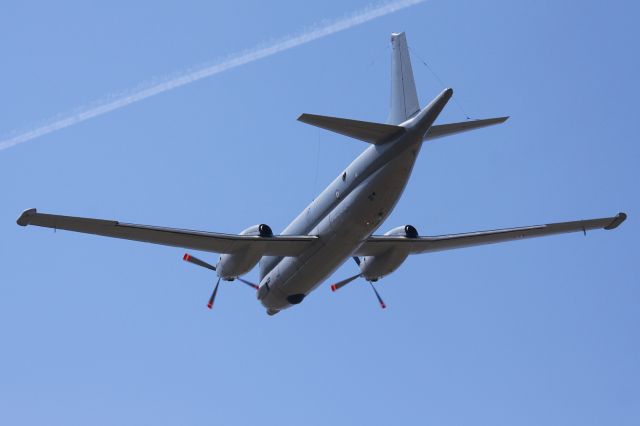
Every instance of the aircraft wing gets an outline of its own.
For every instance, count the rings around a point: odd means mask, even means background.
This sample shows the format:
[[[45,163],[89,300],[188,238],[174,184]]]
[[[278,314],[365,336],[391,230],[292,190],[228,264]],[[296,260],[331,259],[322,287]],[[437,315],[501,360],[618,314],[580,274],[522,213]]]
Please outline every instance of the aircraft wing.
[[[413,238],[408,238],[404,236],[372,236],[364,242],[362,246],[353,254],[357,256],[371,256],[380,255],[392,251],[403,251],[409,254],[433,252],[489,244],[564,233],[577,232],[585,232],[592,229],[614,229],[624,221],[627,217],[625,213],[620,213],[614,217],[557,223],[542,225],[467,233],[436,236],[428,236]]]
[[[35,209],[29,209],[22,213],[17,222],[21,226],[31,225],[91,234],[157,244],[218,253],[238,253],[248,249],[259,252],[263,255],[284,256],[297,256],[313,242],[317,240],[317,236],[280,236],[266,237],[230,234],[187,230],[154,226],[130,224],[116,221],[38,213]]]

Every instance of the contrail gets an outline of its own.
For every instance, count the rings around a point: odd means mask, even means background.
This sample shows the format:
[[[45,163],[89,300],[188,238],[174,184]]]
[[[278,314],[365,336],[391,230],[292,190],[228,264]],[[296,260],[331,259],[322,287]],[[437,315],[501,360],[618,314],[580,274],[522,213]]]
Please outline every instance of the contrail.
[[[427,1],[425,0],[397,0],[373,5],[342,18],[328,22],[324,22],[298,34],[281,39],[265,46],[261,46],[231,56],[227,59],[215,64],[188,71],[178,76],[153,85],[147,88],[135,91],[118,98],[80,111],[45,125],[5,139],[0,142],[0,151],[39,137],[121,108],[150,97],[217,74],[310,42],[356,26],[397,11]]]

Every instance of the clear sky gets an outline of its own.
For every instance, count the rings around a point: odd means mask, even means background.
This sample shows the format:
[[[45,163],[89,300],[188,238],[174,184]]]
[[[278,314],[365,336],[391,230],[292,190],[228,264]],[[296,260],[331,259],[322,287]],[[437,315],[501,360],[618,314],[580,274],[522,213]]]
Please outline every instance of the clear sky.
[[[640,423],[640,309],[638,165],[640,158],[637,130],[639,7],[632,1],[431,1],[155,97],[0,152],[0,341],[0,423],[10,425],[129,425],[422,424],[447,425],[636,425]],[[326,282],[300,306],[268,318],[252,291],[237,283],[223,283],[213,312],[205,308],[215,275],[181,261],[184,250],[16,225],[15,220],[23,209],[158,225],[234,233],[259,222],[279,231],[366,146],[294,121],[302,111],[382,122],[388,113],[390,32],[406,30],[410,47],[456,92],[439,122],[477,118],[512,115],[507,124],[426,144],[402,199],[380,231],[412,223],[425,236],[605,216],[626,210],[630,218],[616,231],[568,235],[412,257],[377,286],[389,308],[382,312],[363,281],[332,295]],[[98,5],[78,1],[6,3],[0,12],[0,139],[95,101],[290,34],[368,6],[368,1],[280,2],[237,0],[230,2],[110,2]],[[422,105],[427,103],[444,85],[413,55],[414,72]],[[347,262],[329,281],[336,281],[356,272],[355,265]],[[199,254],[214,262],[215,254]]]

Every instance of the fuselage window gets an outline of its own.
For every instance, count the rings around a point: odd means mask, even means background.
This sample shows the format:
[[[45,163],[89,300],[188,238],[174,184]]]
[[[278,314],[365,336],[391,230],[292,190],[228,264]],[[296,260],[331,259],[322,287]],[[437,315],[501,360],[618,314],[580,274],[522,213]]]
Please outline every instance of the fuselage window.
[[[342,174],[342,180],[345,181],[346,181],[347,174],[346,171]]]

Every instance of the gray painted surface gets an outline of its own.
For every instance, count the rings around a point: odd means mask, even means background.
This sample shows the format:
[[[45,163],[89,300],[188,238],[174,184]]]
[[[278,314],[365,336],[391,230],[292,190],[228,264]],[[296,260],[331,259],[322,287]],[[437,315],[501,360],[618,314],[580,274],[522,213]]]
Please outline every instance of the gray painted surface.
[[[316,288],[342,264],[352,256],[365,256],[359,264],[362,277],[373,281],[396,270],[410,254],[450,249],[569,232],[584,231],[598,228],[613,229],[625,220],[626,215],[621,213],[613,217],[510,229],[433,237],[418,237],[414,230],[401,227],[393,229],[383,236],[372,235],[390,214],[404,191],[423,141],[504,122],[506,117],[433,126],[434,122],[453,94],[452,89],[446,89],[421,111],[419,107],[405,34],[392,34],[392,61],[391,106],[388,125],[331,117],[303,114],[301,121],[369,142],[368,147],[284,229],[281,235],[274,236],[261,225],[252,226],[236,235],[129,224],[113,221],[38,213],[35,209],[26,210],[17,221],[22,226],[33,225],[221,253],[217,266],[207,265],[222,279],[236,279],[260,263],[260,283],[257,295],[268,313],[272,314],[298,303]],[[205,263],[195,258],[192,263]]]

